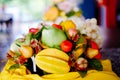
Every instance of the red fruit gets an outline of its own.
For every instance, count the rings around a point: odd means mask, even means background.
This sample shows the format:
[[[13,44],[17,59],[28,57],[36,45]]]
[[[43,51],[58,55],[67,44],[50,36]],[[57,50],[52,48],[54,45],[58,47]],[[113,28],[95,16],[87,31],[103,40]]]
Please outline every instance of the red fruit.
[[[72,46],[74,45],[71,44],[73,43],[67,40],[66,40],[62,42],[60,46],[61,46],[61,49],[65,52],[70,52],[72,50]]]
[[[102,57],[101,53],[100,52],[93,58],[97,59],[101,59]]]
[[[95,49],[99,49],[99,48],[96,42],[92,41],[91,42],[91,48]]]
[[[99,53],[93,58],[97,59],[101,59],[102,57],[98,46],[96,42],[92,41],[91,42],[91,47],[94,49],[98,49],[98,51]]]
[[[56,27],[54,28],[62,29],[62,26],[61,26],[57,24],[53,24],[52,26]]]
[[[20,62],[20,64],[22,64],[26,62],[27,62],[27,58],[25,58],[25,57],[21,55],[19,58]]]
[[[82,58],[77,59],[76,63],[75,64],[76,69],[79,70],[86,70],[86,69],[88,65],[88,61],[84,58],[80,57]]]
[[[37,34],[39,30],[38,28],[30,28],[29,31],[30,33]]]

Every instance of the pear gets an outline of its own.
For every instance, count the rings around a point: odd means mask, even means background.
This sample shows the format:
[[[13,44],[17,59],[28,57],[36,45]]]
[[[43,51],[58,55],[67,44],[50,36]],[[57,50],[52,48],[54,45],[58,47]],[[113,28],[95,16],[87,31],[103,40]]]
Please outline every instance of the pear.
[[[43,44],[49,47],[54,48],[60,49],[60,44],[67,39],[67,38],[64,32],[63,31],[52,26],[46,26],[43,30],[42,32],[41,41]]]

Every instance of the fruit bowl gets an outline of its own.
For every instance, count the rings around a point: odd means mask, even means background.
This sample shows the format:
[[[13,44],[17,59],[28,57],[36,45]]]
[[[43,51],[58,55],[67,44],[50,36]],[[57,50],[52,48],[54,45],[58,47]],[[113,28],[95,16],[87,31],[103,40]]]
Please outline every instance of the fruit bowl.
[[[96,79],[101,80],[119,80],[119,77],[112,71],[111,64],[110,60],[102,60],[101,55],[100,48],[98,44],[90,37],[85,34],[82,34],[81,31],[76,28],[76,26],[72,20],[67,20],[60,23],[61,24],[46,25],[42,24],[37,28],[30,28],[28,34],[22,38],[18,38],[13,42],[7,55],[8,59],[8,61],[0,75],[0,79],[3,80],[92,80]]]

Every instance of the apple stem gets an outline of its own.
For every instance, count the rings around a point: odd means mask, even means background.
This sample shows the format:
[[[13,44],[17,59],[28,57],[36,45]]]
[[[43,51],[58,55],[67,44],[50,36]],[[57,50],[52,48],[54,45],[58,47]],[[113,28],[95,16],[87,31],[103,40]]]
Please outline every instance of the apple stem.
[[[36,66],[35,57],[33,56],[31,57],[33,64],[33,71],[36,72]]]

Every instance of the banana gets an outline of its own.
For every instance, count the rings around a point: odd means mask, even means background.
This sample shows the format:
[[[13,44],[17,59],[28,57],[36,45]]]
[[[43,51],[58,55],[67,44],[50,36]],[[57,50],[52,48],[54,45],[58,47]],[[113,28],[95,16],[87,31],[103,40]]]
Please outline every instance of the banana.
[[[70,69],[70,66],[68,64],[69,56],[65,53],[57,49],[52,48],[49,48],[45,49],[38,53],[35,58],[36,63],[39,68],[46,72],[51,73],[68,73]]]
[[[42,78],[49,79],[53,79],[66,80],[73,80],[81,76],[80,75],[78,72],[68,72],[70,73],[60,74],[50,74],[42,76]]]

